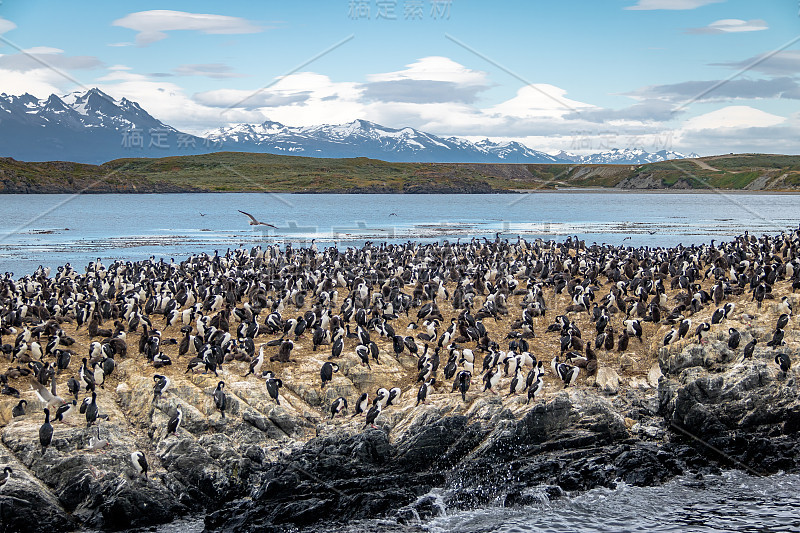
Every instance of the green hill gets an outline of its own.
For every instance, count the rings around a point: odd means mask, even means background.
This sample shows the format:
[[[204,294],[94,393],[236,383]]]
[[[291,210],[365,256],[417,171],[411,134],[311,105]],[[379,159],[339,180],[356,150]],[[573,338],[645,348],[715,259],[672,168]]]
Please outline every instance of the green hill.
[[[761,154],[736,154],[670,161],[642,165],[492,164],[393,163],[368,158],[328,159],[252,153],[221,152],[210,154],[159,158],[117,159],[98,166],[66,162],[22,162],[9,158],[0,158],[0,193],[205,192],[340,192],[429,193],[452,192],[477,193],[587,188],[650,189],[705,189],[795,191],[800,190],[800,156]]]

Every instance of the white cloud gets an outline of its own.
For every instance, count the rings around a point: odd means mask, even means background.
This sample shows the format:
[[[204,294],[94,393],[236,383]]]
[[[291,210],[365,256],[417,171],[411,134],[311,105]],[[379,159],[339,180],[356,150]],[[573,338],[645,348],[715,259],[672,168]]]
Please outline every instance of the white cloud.
[[[193,95],[196,101],[205,105],[217,107],[252,108],[265,107],[278,107],[283,102],[288,105],[303,101],[308,103],[337,101],[337,105],[344,102],[356,102],[362,93],[357,84],[349,82],[334,82],[327,76],[311,72],[299,72],[278,79],[268,87],[243,90],[233,89],[222,89],[203,92]],[[290,125],[306,125],[291,121]],[[270,108],[269,113],[275,112]],[[297,112],[297,107],[292,109]]]
[[[794,79],[786,76],[766,79],[751,79],[747,78],[715,80],[688,81],[672,84],[649,86],[640,88],[624,94],[638,100],[655,99],[680,103],[682,108],[697,102],[706,101],[726,101],[738,99],[800,99],[800,84]]]
[[[357,118],[368,116],[363,105],[356,101],[345,99],[340,99],[329,101],[325,101],[318,98],[311,98],[302,105],[292,106],[282,106],[263,110],[265,114],[270,119],[289,125],[308,126],[323,124],[339,124],[349,122]]]
[[[454,135],[464,135],[471,132],[480,133],[480,128],[476,128],[476,124],[482,124],[487,130],[492,128],[502,119],[496,118],[492,119],[487,117],[478,109],[473,106],[459,103],[388,103],[382,102],[369,104],[364,109],[364,117],[369,120],[393,127],[403,127],[408,126],[432,133],[445,136]]]
[[[263,31],[263,28],[244,18],[210,14],[204,14],[167,10],[151,10],[131,13],[122,18],[113,21],[112,25],[123,27],[137,31],[136,42],[140,47],[167,38],[167,31],[184,30],[199,31],[206,34],[238,34],[257,33]]]
[[[689,10],[710,4],[723,2],[726,0],[638,0],[637,4],[624,8],[628,10]]]
[[[438,56],[428,56],[420,59],[410,64],[406,65],[406,69],[398,71],[368,75],[367,79],[374,82],[381,81],[414,80],[452,82],[464,85],[476,85],[487,86],[489,83],[485,72],[470,69],[446,57]]]
[[[26,93],[30,93],[38,98],[45,98],[51,94],[63,94],[68,89],[74,89],[74,83],[56,72],[48,69],[40,69],[24,72],[17,70],[5,69],[0,67],[0,79],[2,79],[2,92],[18,95]]]
[[[597,106],[570,98],[567,89],[544,83],[522,87],[504,101],[489,106],[464,98],[470,87],[483,89],[493,84],[485,73],[467,68],[447,58],[432,57],[419,59],[402,70],[370,75],[365,82],[337,81],[326,75],[313,72],[300,72],[279,78],[266,89],[222,89],[187,95],[183,87],[152,74],[141,74],[122,64],[108,66],[94,82],[100,89],[117,98],[125,97],[138,102],[155,117],[183,131],[195,134],[236,122],[258,123],[270,119],[292,126],[339,124],[362,118],[392,127],[408,126],[443,136],[464,136],[475,139],[516,140],[536,149],[554,152],[562,149],[580,153],[594,152],[613,147],[638,147],[652,151],[667,147],[685,152],[716,153],[760,148],[768,138],[775,143],[774,151],[791,152],[799,122],[796,117],[791,128],[788,119],[747,106],[730,106],[685,120],[685,116],[671,113],[671,95],[695,94],[700,89],[689,82],[667,87],[665,100],[644,100],[617,110]],[[2,64],[8,56],[0,56],[0,76],[5,91],[16,94],[29,92],[43,98],[51,93],[62,94],[76,89],[56,73],[43,68],[24,71]],[[394,101],[366,97],[375,83],[395,84],[398,91],[409,82],[434,91],[444,83],[463,92],[448,99],[430,101],[431,92],[425,98]],[[224,65],[216,64],[176,66],[177,73],[206,75],[231,73]],[[52,52],[44,55],[63,58],[56,50],[37,47],[32,52]],[[777,86],[759,92],[767,99],[784,85]],[[772,80],[785,85],[782,94],[791,86],[785,80]],[[732,87],[738,96],[748,87]]]
[[[272,90],[256,91],[225,89],[219,89],[196,94],[192,98],[200,104],[213,107],[224,108],[254,109],[267,107],[272,108],[304,102],[310,98],[312,91],[290,91]]]
[[[130,72],[131,69],[110,69],[109,73],[95,79],[98,81],[149,81],[149,79],[146,75]],[[131,99],[133,98],[127,97]]]
[[[767,30],[769,27],[765,20],[759,19],[744,20],[740,19],[723,19],[713,22],[706,27],[698,28],[690,28],[685,33],[700,34],[713,34],[730,33],[747,32]]]
[[[265,91],[224,89],[199,93],[189,97],[179,85],[119,68],[115,68],[96,80],[98,88],[117,98],[125,97],[138,103],[154,117],[182,131],[196,134],[228,124],[237,123],[259,123],[269,119],[292,125],[306,126],[324,123],[343,123],[367,115],[365,106],[358,101],[360,93],[356,83],[344,82],[334,82],[327,76],[310,72],[295,73],[280,79]],[[253,98],[235,107],[226,109],[249,96]]]
[[[497,133],[514,134],[529,129],[544,131],[558,119],[561,125],[578,123],[584,119],[564,120],[564,115],[592,109],[596,106],[567,98],[565,89],[546,84],[522,87],[511,99],[487,108],[482,108],[456,94],[447,100],[431,92],[440,89],[434,84],[450,84],[451,92],[465,91],[465,87],[487,87],[491,84],[485,73],[469,69],[447,58],[431,57],[410,64],[406,70],[370,75],[367,83],[335,82],[327,76],[311,72],[296,73],[281,79],[267,89],[257,90],[221,89],[194,94],[193,100],[199,104],[220,108],[257,109],[271,119],[293,126],[348,122],[360,117],[394,127],[409,126],[444,135],[485,134]],[[377,83],[407,84],[411,82],[418,84],[416,89],[431,89],[419,99],[401,99],[396,95],[407,87],[394,87],[395,98],[374,98],[370,92]]]
[[[0,17],[0,35],[1,35],[16,28],[16,24],[4,18]]]
[[[470,69],[448,58],[439,56],[428,56],[408,65],[405,70],[376,74],[367,76],[368,82],[363,85],[365,99],[372,101],[421,104],[450,102],[471,103],[477,99],[478,93],[486,90],[490,85],[485,72]]]
[[[552,118],[561,117],[568,113],[579,112],[581,108],[591,109],[595,106],[566,98],[567,91],[558,87],[548,84],[533,84],[520,88],[514,97],[506,101],[491,107],[485,110],[487,114],[529,118]]]
[[[23,53],[35,55],[38,54],[63,54],[64,50],[52,47],[42,46],[39,46],[21,50]]]
[[[183,76],[200,76],[218,79],[241,77],[245,75],[234,72],[230,66],[220,63],[212,63],[210,64],[187,64],[181,65],[174,69],[175,74]]]
[[[684,129],[677,131],[676,140],[677,145],[704,155],[727,153],[771,153],[798,154],[798,148],[796,139],[800,138],[800,112],[785,118],[756,111],[733,111],[739,115],[740,120],[721,121],[729,126],[698,129]]]
[[[725,62],[719,63],[710,63],[711,66],[721,66],[736,69],[743,69],[761,72],[765,74],[777,76],[791,76],[796,77],[800,72],[800,50],[782,50],[784,51],[763,53],[740,61]]]
[[[198,134],[205,130],[213,128],[229,122],[263,122],[266,117],[258,110],[234,109],[223,115],[219,109],[206,106],[198,103],[186,95],[182,87],[162,80],[152,81],[147,76],[120,70],[116,70],[96,80],[98,88],[117,99],[124,97],[137,102],[151,115],[167,124],[185,132]]]
[[[56,72],[63,70],[95,69],[103,66],[103,62],[93,56],[69,56],[64,54],[62,49],[41,46],[27,49],[21,53],[0,55],[0,68],[22,72],[26,72],[38,70],[50,70]]]
[[[688,119],[683,125],[682,130],[712,130],[725,128],[769,127],[783,123],[786,119],[780,116],[765,112],[749,106],[729,106]]]

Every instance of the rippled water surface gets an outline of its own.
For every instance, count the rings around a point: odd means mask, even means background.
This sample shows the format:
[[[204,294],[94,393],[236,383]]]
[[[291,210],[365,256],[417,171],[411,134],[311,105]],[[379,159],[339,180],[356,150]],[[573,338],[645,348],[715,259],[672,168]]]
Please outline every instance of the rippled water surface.
[[[550,533],[639,532],[659,533],[684,532],[708,533],[715,532],[800,532],[800,476],[782,474],[759,478],[731,470],[719,476],[708,476],[702,480],[682,476],[657,487],[635,487],[621,484],[615,489],[595,489],[582,494],[550,501],[543,495],[540,504],[509,509],[493,506],[464,511],[445,510],[443,515],[428,520],[402,525],[386,520],[359,521],[344,528],[314,527],[313,531],[359,532],[380,531],[384,533],[413,532],[448,533],[515,533],[538,532]],[[446,496],[435,490],[433,494],[440,498]]]
[[[81,267],[95,258],[140,260],[151,256],[181,259],[192,253],[274,242],[305,244],[314,238],[322,244],[334,242],[345,245],[374,241],[436,240],[493,236],[497,232],[510,239],[517,236],[555,238],[577,235],[586,241],[649,246],[701,243],[711,239],[724,240],[748,230],[753,234],[774,233],[797,226],[800,216],[800,197],[795,195],[602,192],[554,192],[507,195],[294,195],[214,193],[204,194],[100,195],[3,195],[0,199],[0,271],[13,271],[17,277],[30,272],[40,264],[52,267],[68,262]],[[277,230],[251,226],[238,209],[250,212],[260,220],[279,226]]]
[[[499,511],[492,509],[476,512],[463,512],[436,519],[429,524],[429,531],[472,533],[491,531],[514,533],[534,531],[551,532],[577,531],[584,532],[624,531],[641,532],[722,532],[726,531],[759,532],[800,531],[800,478],[796,475],[778,475],[759,479],[739,472],[729,472],[721,476],[707,478],[701,482],[683,478],[655,487],[632,487],[623,485],[614,490],[597,489],[578,496],[520,510]]]

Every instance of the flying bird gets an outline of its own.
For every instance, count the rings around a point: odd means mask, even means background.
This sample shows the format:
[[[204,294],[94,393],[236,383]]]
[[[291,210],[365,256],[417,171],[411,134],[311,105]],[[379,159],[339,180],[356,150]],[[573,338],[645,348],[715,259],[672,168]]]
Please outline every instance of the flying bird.
[[[248,223],[252,226],[258,225],[262,225],[274,228],[278,228],[276,226],[266,223],[258,221],[254,216],[246,212],[239,210],[239,212],[246,215],[246,216],[250,218],[250,223]]]

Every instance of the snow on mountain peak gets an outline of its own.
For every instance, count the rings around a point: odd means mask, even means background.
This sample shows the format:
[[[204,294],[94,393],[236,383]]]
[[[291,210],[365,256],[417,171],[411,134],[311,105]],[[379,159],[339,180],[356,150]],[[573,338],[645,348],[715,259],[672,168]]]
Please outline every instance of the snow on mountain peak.
[[[62,146],[66,141],[79,143],[78,137],[89,134],[102,137],[107,146],[119,151],[123,132],[135,129],[149,136],[146,142],[160,149],[159,155],[184,154],[190,147],[202,153],[221,149],[325,157],[368,157],[390,161],[430,162],[639,164],[688,157],[667,149],[652,153],[640,148],[611,148],[602,152],[588,155],[577,155],[563,151],[551,154],[532,149],[517,141],[484,139],[474,141],[454,136],[442,137],[410,127],[392,128],[363,119],[358,119],[342,124],[325,124],[309,126],[288,126],[268,119],[259,124],[230,124],[205,132],[203,138],[188,136],[154,118],[136,102],[123,98],[116,100],[96,87],[85,91],[76,91],[60,97],[54,94],[43,100],[27,94],[19,96],[0,94],[0,109],[15,120],[3,121],[7,134],[12,139],[20,127],[31,128],[31,138],[40,138],[44,132]],[[60,151],[59,158],[79,161],[96,160],[105,161],[113,157],[128,156],[129,152],[103,152],[94,141],[80,145],[81,155]],[[8,155],[27,154],[28,147],[37,143],[25,142],[17,135],[21,149],[10,150]],[[166,146],[161,133],[165,131],[174,137]]]
[[[277,122],[267,121],[259,125],[240,124],[223,127],[206,132],[205,136],[226,144],[249,143],[262,149],[279,153],[290,153],[315,155],[332,153],[331,157],[346,157],[360,155],[392,160],[449,161],[535,163],[561,163],[640,164],[684,157],[681,153],[663,151],[652,154],[641,148],[612,148],[600,153],[580,156],[564,151],[550,154],[532,149],[517,141],[511,140],[496,141],[486,138],[474,142],[458,137],[441,137],[409,127],[391,128],[363,119],[357,119],[343,124],[324,124],[309,126],[286,126]]]

